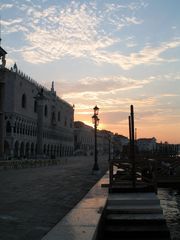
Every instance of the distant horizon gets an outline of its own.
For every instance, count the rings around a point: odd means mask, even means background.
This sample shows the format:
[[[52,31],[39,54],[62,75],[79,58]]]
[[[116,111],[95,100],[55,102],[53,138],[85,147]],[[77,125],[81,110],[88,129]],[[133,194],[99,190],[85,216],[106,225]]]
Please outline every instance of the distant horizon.
[[[134,105],[135,115],[135,123],[138,138],[148,137],[146,138],[156,137],[158,142],[166,142],[174,144],[180,144],[180,110],[179,106],[180,98],[180,72],[179,68],[180,60],[180,0],[171,1],[157,0],[94,0],[90,1],[84,0],[69,0],[65,1],[49,0],[7,0],[3,0],[0,7],[1,23],[1,45],[7,52],[7,67],[11,67],[16,62],[19,69],[44,86],[50,89],[51,82],[54,81],[57,95],[75,107],[75,120],[83,121],[92,127],[91,118],[93,114],[93,108],[96,104],[100,109],[99,115],[100,119],[100,128],[128,136],[128,118],[130,105]]]
[[[137,137],[137,141],[139,139],[148,139],[155,138],[157,143],[161,143],[162,142],[162,143],[175,144],[180,145],[180,141],[179,143],[173,143],[166,141],[161,140],[161,141],[157,141],[157,140],[156,136],[149,137],[143,136],[141,137]],[[129,135],[125,135],[121,133],[117,132],[110,131],[109,129],[102,129],[104,128],[100,129],[98,127],[98,130],[103,130],[113,132],[111,133],[121,135],[128,138],[129,140]],[[93,128],[95,126],[93,124],[89,124],[79,120],[74,121],[76,122],[77,121],[82,122],[86,125]]]

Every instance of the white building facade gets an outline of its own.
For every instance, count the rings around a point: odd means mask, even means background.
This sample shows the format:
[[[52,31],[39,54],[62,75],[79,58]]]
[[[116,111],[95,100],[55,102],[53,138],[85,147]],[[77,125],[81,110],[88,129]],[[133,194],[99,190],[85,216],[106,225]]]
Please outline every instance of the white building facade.
[[[4,87],[5,91],[4,98],[4,127],[5,131],[4,136],[4,157],[7,159],[30,158],[42,157],[49,158],[55,158],[63,156],[69,156],[73,154],[74,148],[73,126],[74,120],[74,110],[72,106],[57,96],[54,87],[54,83],[53,83],[50,91],[25,75],[18,70],[15,64],[11,70],[6,69],[4,76]]]

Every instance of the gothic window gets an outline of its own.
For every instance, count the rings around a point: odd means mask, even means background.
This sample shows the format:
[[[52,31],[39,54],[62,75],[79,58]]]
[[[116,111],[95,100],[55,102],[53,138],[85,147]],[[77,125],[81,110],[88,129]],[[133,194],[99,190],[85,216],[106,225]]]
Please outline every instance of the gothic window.
[[[7,133],[11,133],[11,125],[9,121],[7,121],[6,126],[6,131]]]
[[[56,117],[55,112],[52,112],[52,117],[51,121],[52,119],[52,124],[55,125],[56,125]]]
[[[37,113],[37,102],[38,101],[34,100],[34,112]]]
[[[45,117],[47,117],[48,113],[48,110],[47,105],[45,105],[44,112]]]
[[[19,123],[17,123],[17,133],[19,133]]]
[[[23,125],[22,132],[23,136],[25,133],[25,126]]]
[[[61,114],[59,110],[58,115],[58,120],[59,122],[61,118]]]
[[[64,124],[64,126],[67,126],[67,119],[65,119]]]
[[[26,103],[27,105],[26,99],[26,95],[24,94],[23,93],[22,98],[21,104],[22,108],[26,108]]]
[[[22,134],[22,122],[20,125],[20,134]]]
[[[16,133],[17,129],[16,122],[15,125],[13,129],[13,132]]]

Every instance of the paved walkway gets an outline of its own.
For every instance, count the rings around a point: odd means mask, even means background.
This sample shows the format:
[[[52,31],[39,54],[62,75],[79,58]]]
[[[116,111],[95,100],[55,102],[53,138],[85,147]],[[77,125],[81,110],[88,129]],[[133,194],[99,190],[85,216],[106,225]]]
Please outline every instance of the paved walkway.
[[[75,157],[77,158],[68,159],[67,163],[55,166],[44,167],[13,170],[1,170],[0,175],[0,240],[39,240],[80,200],[106,171],[108,166],[107,157],[99,158],[99,165],[101,169],[101,175],[98,176],[92,175],[93,158],[87,157]]]

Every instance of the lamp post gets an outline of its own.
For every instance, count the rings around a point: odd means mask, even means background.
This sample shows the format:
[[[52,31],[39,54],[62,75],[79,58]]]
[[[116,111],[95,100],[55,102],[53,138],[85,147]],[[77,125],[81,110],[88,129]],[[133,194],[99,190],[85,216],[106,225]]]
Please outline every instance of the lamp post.
[[[92,171],[93,169],[93,173],[94,172],[100,171],[99,170],[97,155],[97,126],[99,125],[99,121],[100,119],[98,118],[99,108],[98,109],[97,105],[93,108],[94,110],[94,115],[92,117],[92,121],[94,125],[94,140],[95,140],[94,144],[95,142],[94,147],[94,165]]]

